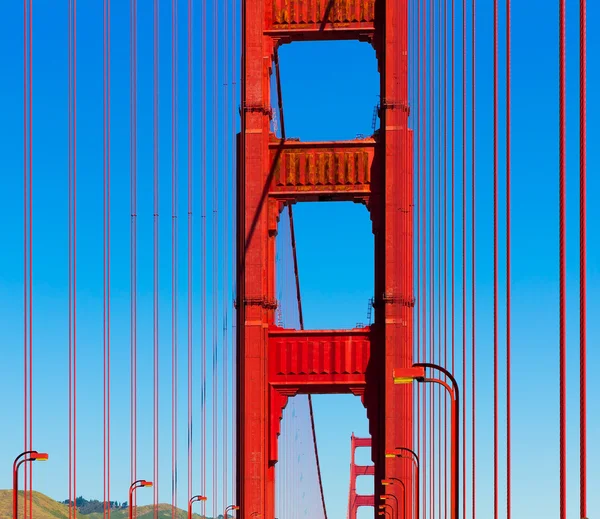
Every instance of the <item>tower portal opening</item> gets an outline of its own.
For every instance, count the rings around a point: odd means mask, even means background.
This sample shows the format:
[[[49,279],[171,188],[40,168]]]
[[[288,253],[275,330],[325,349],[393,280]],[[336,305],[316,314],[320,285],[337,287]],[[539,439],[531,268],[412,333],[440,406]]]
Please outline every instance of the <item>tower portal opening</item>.
[[[322,202],[318,203],[299,203],[292,206],[302,305],[305,329],[311,330],[324,329],[348,329],[370,325],[373,313],[370,301],[373,296],[374,276],[373,235],[368,211],[364,206],[350,202]],[[277,318],[279,326],[299,329],[298,312],[288,209],[284,207],[279,224],[277,239],[277,257],[276,295],[280,305]]]
[[[375,53],[371,44],[355,41],[323,41],[319,42],[297,42],[283,45],[278,49],[282,89],[286,137],[299,138],[303,141],[348,140],[353,139],[358,135],[369,135],[373,134],[374,110],[379,101],[380,81]],[[271,86],[272,107],[277,107],[276,75],[273,71]],[[277,109],[278,136],[281,125],[280,115]]]

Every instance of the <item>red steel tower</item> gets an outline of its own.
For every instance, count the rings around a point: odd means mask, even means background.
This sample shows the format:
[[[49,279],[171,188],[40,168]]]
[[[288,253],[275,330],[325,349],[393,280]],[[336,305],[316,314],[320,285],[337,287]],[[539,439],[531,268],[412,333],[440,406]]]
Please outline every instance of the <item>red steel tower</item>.
[[[385,451],[412,444],[412,386],[393,384],[392,369],[412,366],[413,332],[413,202],[412,135],[408,127],[408,23],[407,0],[242,0],[242,56],[241,131],[238,144],[237,329],[238,367],[237,422],[238,503],[243,518],[258,514],[264,519],[274,519],[275,473],[280,422],[288,397],[301,393],[351,393],[361,397],[367,411],[372,439],[376,497],[383,493],[380,481],[389,475],[404,479],[407,490],[413,488],[410,467],[385,456]],[[367,205],[373,222],[375,269],[374,291],[375,321],[371,327],[348,330],[300,331],[276,327],[275,270],[275,244],[279,215],[286,204],[323,200],[355,201]],[[329,142],[303,142],[280,139],[270,133],[271,107],[270,80],[275,48],[297,40],[364,40],[375,47],[381,79],[380,131],[370,138]],[[413,502],[411,494],[406,496],[407,505]],[[407,506],[408,518],[413,510]]]
[[[374,476],[374,465],[363,466],[355,464],[355,453],[357,448],[364,447],[371,447],[371,438],[357,438],[352,433],[351,440],[351,452],[350,475],[350,487],[348,509],[348,519],[357,519],[357,512],[359,507],[374,507],[374,495],[359,495],[356,491],[356,481],[358,476]]]

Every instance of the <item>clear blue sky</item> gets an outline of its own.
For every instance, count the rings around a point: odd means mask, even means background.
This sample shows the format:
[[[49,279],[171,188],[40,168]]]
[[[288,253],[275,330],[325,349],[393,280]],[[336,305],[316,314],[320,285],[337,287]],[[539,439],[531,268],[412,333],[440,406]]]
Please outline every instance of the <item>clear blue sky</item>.
[[[513,2],[513,512],[515,517],[558,517],[558,142],[557,2]],[[36,470],[35,487],[56,499],[66,499],[67,487],[67,2],[37,1],[34,5],[34,447],[51,452],[51,462]],[[79,342],[79,495],[102,499],[102,2],[80,2],[78,6]],[[22,447],[22,7],[11,1],[0,4],[0,488],[9,488],[9,464]],[[294,209],[306,326],[309,328],[344,328],[366,321],[368,299],[373,296],[372,234],[366,208],[353,204],[298,204]],[[379,86],[374,51],[365,43],[298,44],[284,46],[280,52],[287,134],[304,140],[345,139],[370,132]],[[112,348],[113,348],[113,499],[125,500],[129,477],[129,2],[112,2]],[[492,515],[492,12],[490,2],[478,2],[477,142],[478,509],[480,514]],[[152,477],[152,11],[139,3],[139,452],[140,477]],[[600,451],[594,439],[600,434],[600,384],[593,370],[600,363],[599,105],[592,93],[600,88],[598,25],[600,6],[592,1],[588,7],[588,155],[589,516],[600,512],[600,498],[593,491],[600,483]],[[568,0],[568,515],[577,515],[578,478],[578,2]],[[171,127],[171,2],[161,0],[161,502],[170,501],[170,193]],[[331,519],[346,515],[350,434],[365,435],[369,424],[359,400],[351,396],[314,397],[318,437],[327,505]],[[194,98],[194,423],[197,431],[200,417],[201,286],[201,2],[195,2],[195,73]],[[180,503],[185,499],[186,219],[179,218]],[[180,206],[181,217],[186,213],[186,8],[180,1]],[[212,110],[208,109],[208,244],[211,245],[213,167],[225,168],[223,139],[218,140],[218,161],[212,155]],[[504,248],[500,252],[500,358],[504,356]],[[461,104],[457,100],[457,193],[461,193]],[[212,368],[212,283],[207,286],[209,374]],[[217,252],[208,247],[208,279],[215,256],[221,277],[224,244],[219,238]],[[214,55],[223,60],[223,52],[213,53],[211,23],[208,31],[208,70],[211,73]],[[500,147],[500,199],[504,197],[504,146]],[[199,483],[199,438],[196,434],[194,480]],[[230,301],[231,282],[225,291],[218,282],[219,309],[224,296]],[[221,97],[218,115],[236,113]],[[211,437],[208,438],[207,475],[212,475]],[[208,423],[212,414],[211,378],[208,379]],[[460,270],[457,273],[456,303],[461,309]],[[500,239],[505,240],[504,212],[500,207]],[[307,412],[300,401],[285,412]],[[502,507],[505,486],[503,464],[500,465]],[[221,347],[222,311],[218,318],[218,344]],[[140,502],[151,502],[151,492],[140,493]],[[221,68],[217,84],[221,93],[225,83]],[[459,319],[455,335],[460,345],[462,332]],[[501,3],[500,30],[504,28],[504,4]],[[231,337],[232,309],[228,313],[228,331]],[[503,38],[501,39],[501,71],[504,66]],[[505,448],[504,431],[501,432],[501,454]],[[460,66],[461,43],[455,45]],[[460,197],[457,200],[457,215],[461,214]],[[358,490],[369,491],[369,481]]]

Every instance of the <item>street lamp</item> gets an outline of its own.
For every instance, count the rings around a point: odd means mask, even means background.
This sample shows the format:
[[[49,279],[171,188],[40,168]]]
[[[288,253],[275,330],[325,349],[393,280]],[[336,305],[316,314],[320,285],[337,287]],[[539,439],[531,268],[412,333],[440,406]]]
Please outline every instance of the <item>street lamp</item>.
[[[188,503],[188,519],[192,519],[192,504],[195,502],[201,501],[205,501],[208,499],[204,496],[198,495],[191,497]]]
[[[386,511],[386,507],[389,507],[390,513],[390,517],[393,519],[394,516],[392,504],[385,503],[380,505],[378,507],[380,511]]]
[[[384,515],[389,517],[389,515],[387,511],[385,510],[380,510],[378,513],[379,516],[384,516]]]
[[[224,519],[227,519],[227,514],[229,511],[238,510],[239,510],[240,507],[237,505],[229,505],[225,510],[223,515]]]
[[[394,484],[394,482],[398,482],[402,486],[403,494],[403,518],[406,519],[406,489],[405,485],[403,481],[397,478],[390,478],[382,480],[382,486],[390,486]],[[396,503],[396,509],[398,510],[400,509],[397,497],[393,494],[387,494],[387,493],[380,496],[382,500],[388,499],[391,497],[395,499]]]
[[[152,487],[153,483],[149,481],[143,480],[137,480],[131,484],[129,490],[128,514],[129,519],[133,519],[133,503],[132,505],[133,498],[133,494],[136,489],[144,487]]]
[[[404,447],[397,447],[395,451],[388,451],[385,453],[385,457],[390,458],[394,458],[399,457],[411,460],[415,468],[415,475],[416,497],[415,495],[416,504],[415,509],[416,513],[415,517],[418,519],[420,510],[420,492],[419,457],[412,449]],[[389,480],[396,481],[405,484],[397,478],[390,477]]]
[[[21,465],[24,463],[36,461],[48,461],[48,453],[40,453],[37,451],[25,451],[15,458],[13,465],[13,519],[18,519],[18,471]]]
[[[444,387],[450,396],[452,401],[451,426],[451,442],[453,446],[451,454],[451,505],[452,519],[458,519],[459,513],[459,491],[458,487],[459,473],[458,459],[459,455],[459,388],[455,379],[449,371],[442,367],[431,363],[416,363],[410,368],[406,368],[394,369],[393,378],[395,384],[403,384],[412,383],[413,380],[426,383],[436,383]],[[452,387],[445,381],[438,378],[427,378],[425,372],[426,368],[437,370],[446,376],[452,382]]]

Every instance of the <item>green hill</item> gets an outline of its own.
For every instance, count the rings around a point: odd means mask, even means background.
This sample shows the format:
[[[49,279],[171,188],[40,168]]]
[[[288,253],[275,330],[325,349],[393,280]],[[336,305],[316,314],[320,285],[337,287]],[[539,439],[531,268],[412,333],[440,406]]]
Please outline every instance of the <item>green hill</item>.
[[[67,505],[58,502],[38,492],[34,491],[32,495],[32,509],[33,519],[69,519],[69,510]],[[12,490],[0,490],[0,519],[12,519]],[[153,519],[153,505],[139,506],[137,512],[137,519]],[[172,515],[171,510],[171,505],[165,504],[159,504],[159,519],[171,519]],[[110,515],[112,519],[128,519],[128,508],[123,509],[112,509]],[[94,513],[84,514],[78,513],[77,516],[82,519],[103,519],[103,513]],[[187,519],[187,510],[177,509],[176,514],[176,519]],[[21,490],[19,502],[19,518],[23,519],[23,493]],[[209,519],[197,514],[193,514],[193,519]]]

